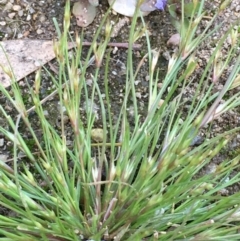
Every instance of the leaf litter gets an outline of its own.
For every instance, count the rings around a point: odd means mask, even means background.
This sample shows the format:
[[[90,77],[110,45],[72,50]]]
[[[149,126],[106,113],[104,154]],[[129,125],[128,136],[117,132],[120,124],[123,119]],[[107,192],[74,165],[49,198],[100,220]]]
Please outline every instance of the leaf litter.
[[[10,86],[12,82],[11,77],[12,75],[16,81],[18,81],[31,73],[35,71],[48,62],[55,58],[55,55],[53,49],[53,41],[39,40],[9,40],[0,42],[0,83],[5,87]],[[68,48],[71,48],[76,44],[70,43]]]

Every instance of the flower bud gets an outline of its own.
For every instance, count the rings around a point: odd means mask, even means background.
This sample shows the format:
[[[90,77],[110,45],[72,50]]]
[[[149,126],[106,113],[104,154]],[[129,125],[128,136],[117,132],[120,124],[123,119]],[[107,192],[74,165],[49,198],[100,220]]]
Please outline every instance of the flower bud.
[[[109,38],[111,36],[112,26],[111,22],[109,21],[107,21],[105,28],[105,34],[106,38]]]
[[[220,5],[220,9],[218,10],[222,11],[226,9],[231,2],[233,0],[226,0]]]
[[[27,170],[25,170],[27,175],[27,179],[33,186],[37,186],[37,183],[36,183],[32,174],[29,170],[25,169]]]
[[[152,55],[151,70],[151,74],[153,74],[157,63],[158,61],[159,55],[159,51],[153,50],[152,51]]]
[[[240,73],[234,80],[232,83],[231,88],[232,89],[233,89],[239,86],[240,84]]]
[[[71,16],[70,12],[69,1],[66,1],[66,4],[64,16],[64,29],[66,32],[69,28],[70,24],[70,14]]]
[[[1,65],[0,66],[5,74],[7,74],[10,78],[11,79],[13,80],[14,78],[14,76],[12,72],[10,67]]]
[[[185,79],[188,79],[195,70],[197,66],[197,63],[194,57],[195,56],[190,56],[189,60],[188,61],[186,69],[184,75],[185,75]]]
[[[44,168],[49,172],[51,172],[53,168],[52,167],[49,162],[42,162]]]
[[[39,93],[39,92],[41,81],[41,69],[38,69],[35,76],[34,88],[34,92],[37,96]]]
[[[215,56],[213,70],[213,80],[212,78],[213,83],[216,83],[219,79],[224,69],[223,66],[222,57],[222,53],[219,51],[217,51]]]
[[[236,46],[236,44],[238,40],[238,34],[239,36],[238,30],[232,29],[230,35],[231,43],[232,47]]]
[[[81,39],[78,34],[77,32],[76,34],[76,45],[78,50],[82,49],[81,48]]]
[[[33,199],[26,195],[27,194],[22,193],[21,197],[24,202],[25,200],[25,202],[28,206],[29,207],[34,209],[37,210],[41,209],[40,205],[36,203]]]

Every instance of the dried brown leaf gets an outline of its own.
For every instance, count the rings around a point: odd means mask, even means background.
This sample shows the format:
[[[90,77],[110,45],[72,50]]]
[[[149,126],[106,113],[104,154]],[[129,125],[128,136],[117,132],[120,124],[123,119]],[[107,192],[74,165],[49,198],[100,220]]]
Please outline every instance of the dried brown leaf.
[[[52,60],[55,56],[53,49],[53,41],[37,40],[9,40],[0,42],[0,83],[5,87],[10,86],[12,81],[8,74],[5,73],[3,69],[10,71],[12,68],[13,74],[10,75],[15,76],[15,80],[18,81],[36,70],[48,62]],[[75,43],[70,43],[69,48],[73,47]]]

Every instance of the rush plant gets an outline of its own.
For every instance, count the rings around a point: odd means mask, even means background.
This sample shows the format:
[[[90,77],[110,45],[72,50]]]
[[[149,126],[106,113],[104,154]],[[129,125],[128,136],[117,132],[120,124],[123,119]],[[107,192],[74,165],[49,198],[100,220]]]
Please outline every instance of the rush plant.
[[[109,84],[109,74],[111,70],[110,53],[107,49],[111,33],[111,26],[107,21],[107,12],[85,59],[82,43],[83,36],[76,36],[76,46],[74,55],[68,53],[68,30],[70,23],[69,2],[67,0],[64,21],[64,29],[54,47],[59,67],[59,75],[49,75],[56,87],[55,96],[63,107],[60,111],[61,120],[59,132],[46,117],[44,103],[40,98],[41,80],[41,70],[36,73],[34,86],[29,87],[34,107],[29,109],[25,106],[22,93],[17,83],[13,83],[11,93],[1,86],[1,95],[8,99],[17,112],[18,116],[10,116],[7,109],[0,105],[1,116],[8,122],[8,127],[0,127],[0,132],[13,144],[13,159],[11,163],[0,160],[0,207],[6,211],[0,215],[0,241],[35,241],[44,240],[56,241],[103,240],[107,241],[116,240],[239,240],[239,192],[228,196],[222,196],[221,191],[240,181],[239,171],[232,175],[233,170],[239,168],[239,155],[227,158],[214,170],[203,175],[201,171],[227,144],[239,130],[238,128],[227,131],[205,140],[196,146],[196,139],[201,128],[219,115],[240,105],[240,93],[229,95],[224,103],[219,103],[229,90],[239,85],[240,58],[235,58],[240,45],[234,28],[230,29],[216,45],[215,50],[198,80],[196,89],[187,113],[183,112],[184,102],[183,93],[192,83],[191,76],[195,74],[197,66],[195,51],[212,33],[210,20],[208,28],[199,37],[195,34],[203,14],[203,1],[197,3],[198,7],[193,9],[188,26],[182,25],[180,49],[171,57],[161,88],[157,86],[159,72],[157,68],[158,50],[153,50],[146,30],[146,42],[148,46],[148,52],[141,62],[134,69],[132,46],[138,33],[136,29],[137,17],[133,18],[130,33],[124,96],[117,118],[113,119],[112,114],[111,90]],[[139,109],[134,82],[145,59],[149,61],[149,98],[144,118],[140,118]],[[223,89],[217,93],[212,92],[213,83],[213,73],[222,74],[233,61],[235,63]],[[222,63],[221,68],[216,63],[216,59],[228,35],[234,40],[227,57]],[[89,65],[94,62],[96,67],[92,76],[92,86],[88,85],[86,79]],[[28,143],[19,126],[23,126],[34,142],[34,147]],[[38,131],[32,127],[31,112],[35,113],[39,121]],[[95,43],[105,25],[105,36],[100,47]],[[100,106],[99,118],[93,110],[93,102],[97,99]],[[72,132],[72,145],[68,143],[66,130],[69,126]],[[83,102],[88,103],[84,117],[79,108]],[[102,81],[104,88],[100,87],[99,72],[104,73]],[[128,114],[129,105],[133,105],[133,117]],[[67,128],[64,119],[66,114],[70,120]],[[99,128],[95,128],[96,123],[101,121]],[[25,158],[20,161],[19,153]]]

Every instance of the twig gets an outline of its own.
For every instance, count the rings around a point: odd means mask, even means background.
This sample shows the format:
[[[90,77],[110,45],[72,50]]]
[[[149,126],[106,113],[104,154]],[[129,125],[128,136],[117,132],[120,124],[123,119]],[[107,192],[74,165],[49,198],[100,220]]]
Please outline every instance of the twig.
[[[129,48],[129,43],[124,43],[116,42],[118,43],[111,42],[107,44],[107,46],[112,47],[125,48]],[[132,47],[132,48],[136,50],[137,49],[141,49],[142,45],[140,44],[134,44],[133,42]],[[82,42],[82,45],[85,46],[91,46],[92,44],[92,42]],[[97,43],[98,45],[100,44],[98,43]]]
[[[50,62],[48,62],[48,66],[49,65],[51,70],[56,74],[58,75],[59,73],[58,69]]]

